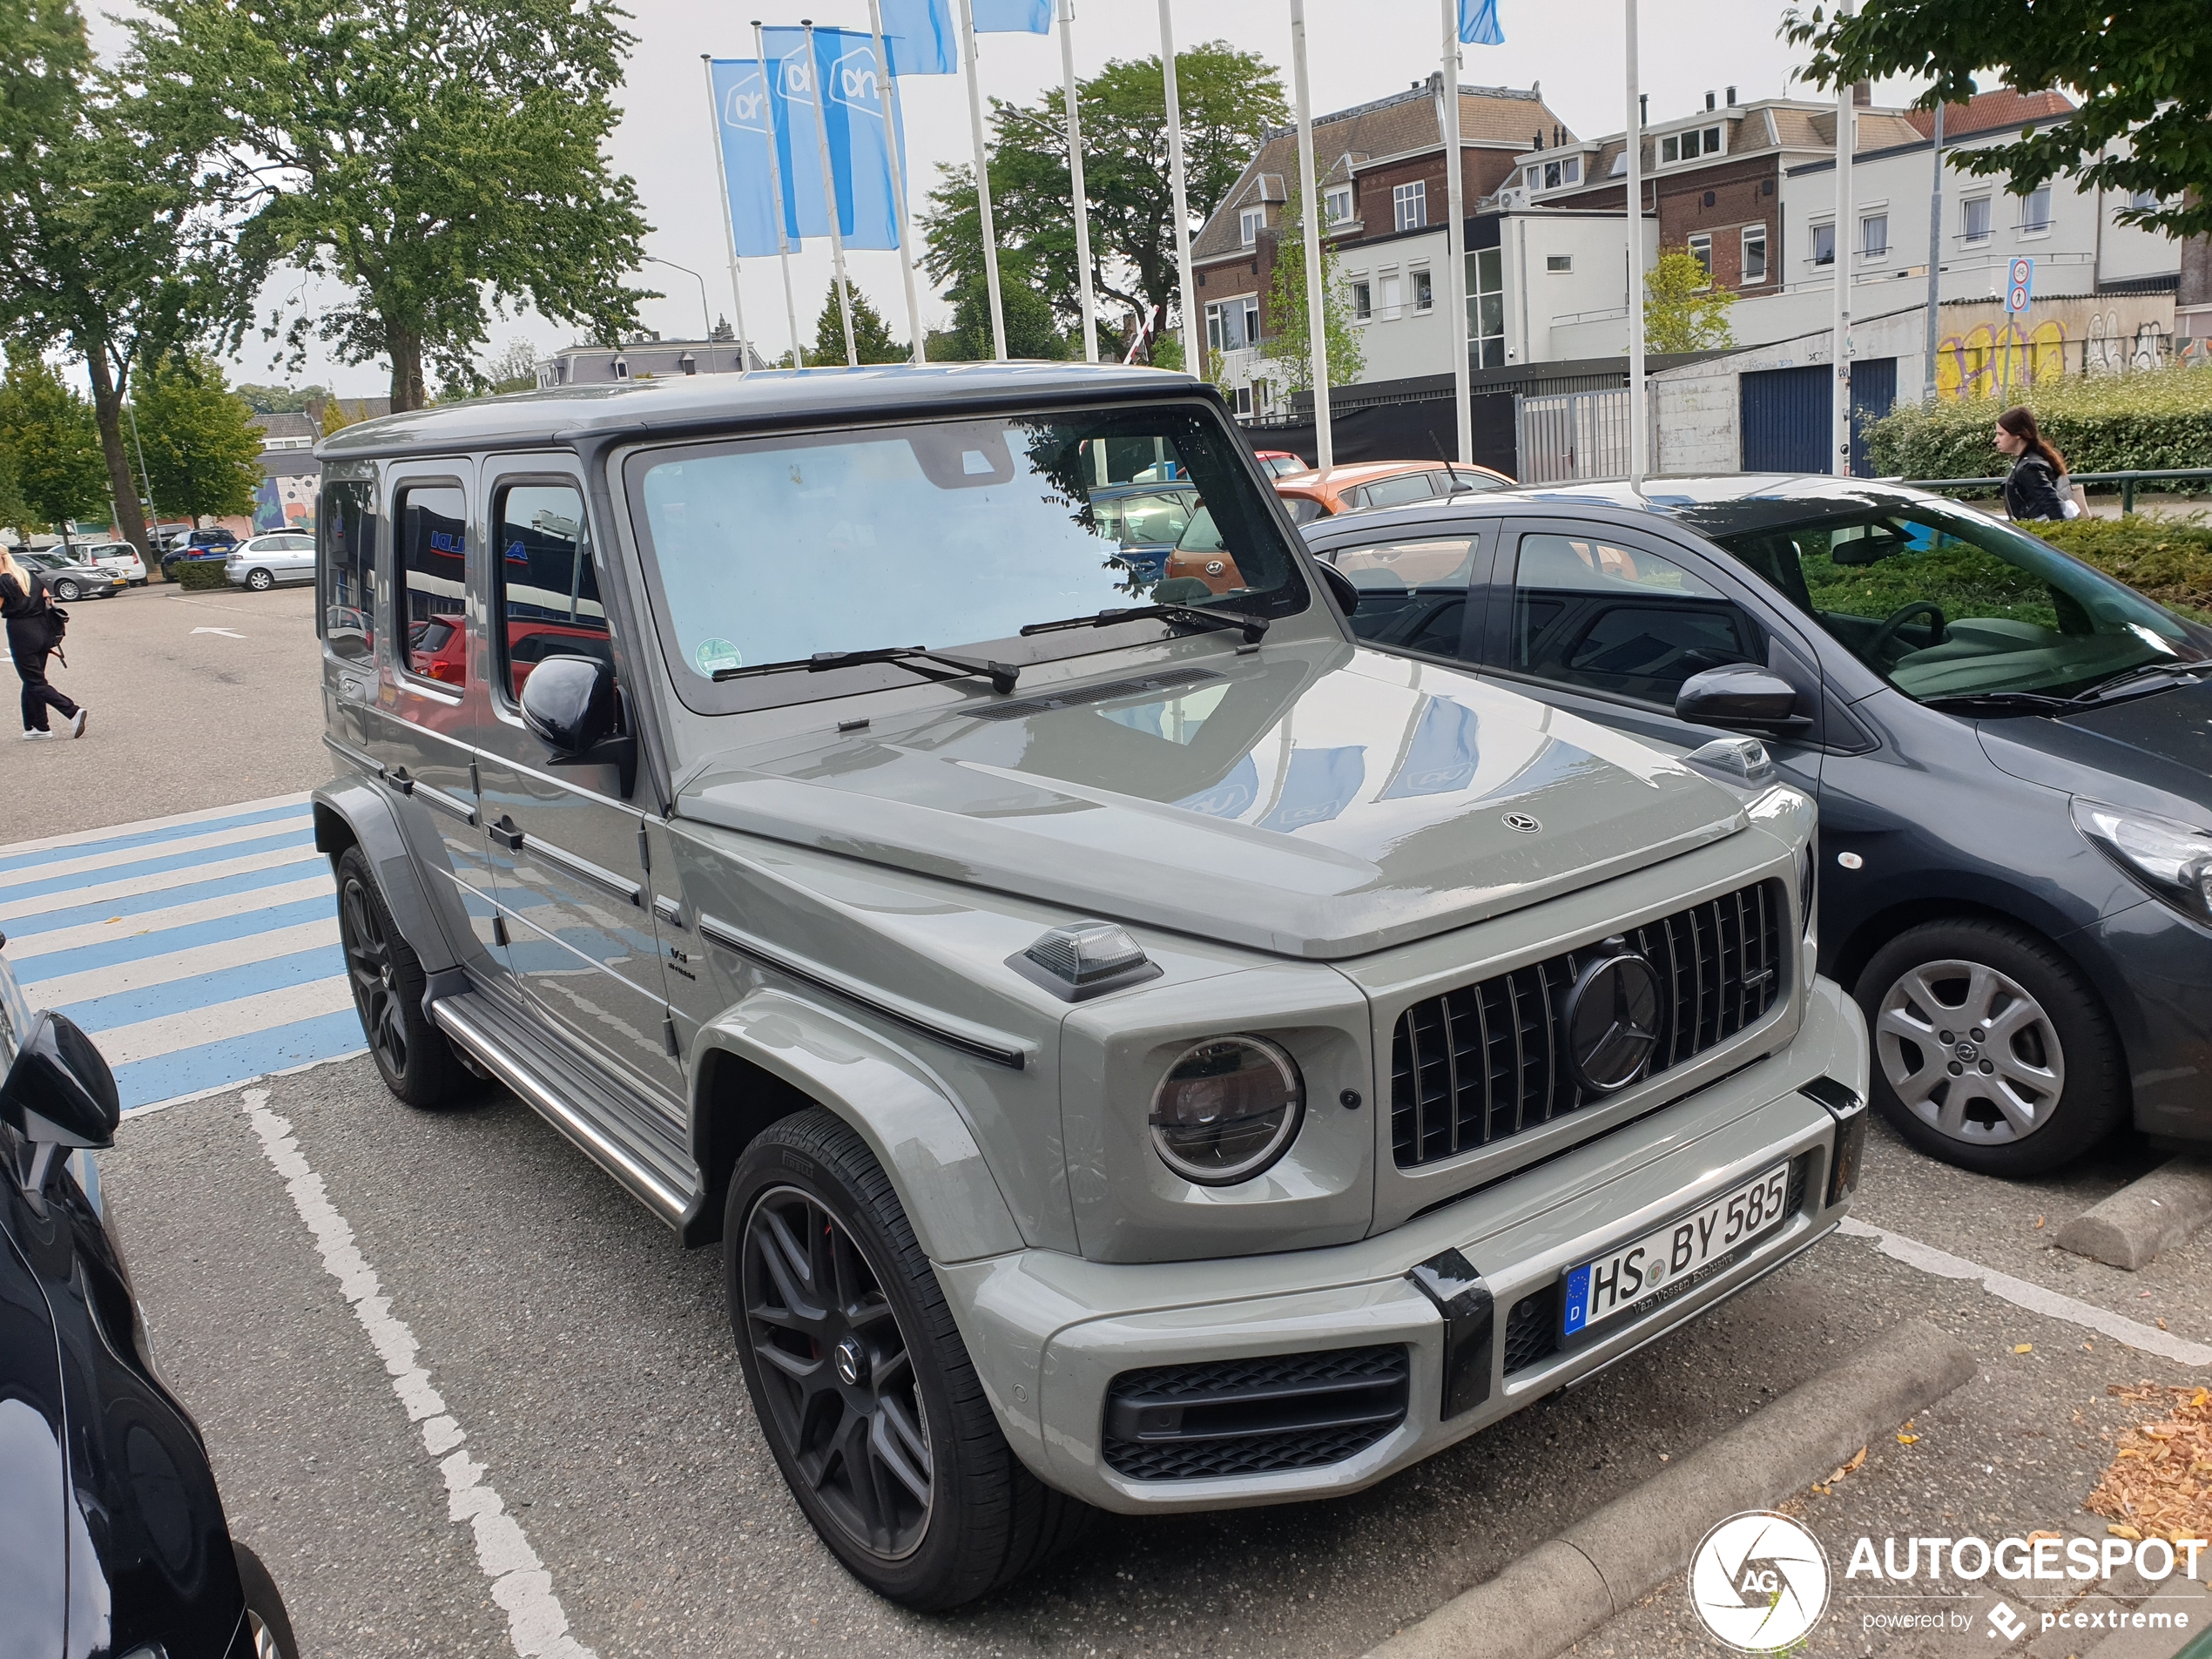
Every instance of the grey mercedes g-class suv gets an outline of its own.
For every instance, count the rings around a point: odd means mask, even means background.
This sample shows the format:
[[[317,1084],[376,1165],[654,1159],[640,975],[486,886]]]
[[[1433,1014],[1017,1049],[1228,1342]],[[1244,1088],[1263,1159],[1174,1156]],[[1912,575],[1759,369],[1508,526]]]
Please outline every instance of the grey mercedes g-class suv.
[[[1154,371],[1035,364],[699,376],[527,395],[372,420],[323,441],[317,580],[332,782],[315,795],[317,843],[335,862],[343,945],[374,1063],[402,1101],[429,1109],[497,1078],[693,1244],[720,1244],[738,1349],[764,1437],[819,1536],[869,1586],[912,1607],[952,1606],[1009,1579],[1072,1537],[1092,1507],[1136,1513],[1280,1502],[1366,1487],[1633,1351],[1797,1256],[1842,1217],[1863,1146],[1866,1038],[1851,1000],[1814,974],[1812,808],[1745,738],[1680,760],[1460,672],[1365,650],[1350,633],[1351,584],[1312,560],[1211,387]],[[1201,500],[1172,575],[1123,549],[1095,496],[1161,477],[1188,481]]]

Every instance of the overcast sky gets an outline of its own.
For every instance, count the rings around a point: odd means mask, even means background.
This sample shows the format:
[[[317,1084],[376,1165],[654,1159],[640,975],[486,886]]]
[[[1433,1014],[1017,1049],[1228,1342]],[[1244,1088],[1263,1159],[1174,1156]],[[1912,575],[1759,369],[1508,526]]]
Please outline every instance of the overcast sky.
[[[631,0],[635,35],[611,162],[637,178],[648,223],[647,251],[704,275],[706,307],[718,316],[733,312],[700,55],[752,56],[749,9],[706,0]],[[1463,48],[1462,82],[1541,88],[1552,110],[1581,137],[1619,132],[1624,125],[1623,0],[1499,0],[1505,45]],[[1781,0],[1644,0],[1641,14],[1642,82],[1655,123],[1689,112],[1733,84],[1743,99],[1805,91],[1791,81],[1797,55],[1777,37]],[[1316,116],[1405,89],[1439,65],[1441,22],[1437,0],[1308,0],[1309,57]],[[936,177],[936,164],[973,158],[963,76],[904,78],[910,198],[918,204]],[[1288,0],[1174,0],[1177,43],[1221,38],[1274,61],[1291,91]],[[1092,75],[1109,59],[1148,57],[1160,49],[1158,0],[1077,0],[1075,29],[1077,75]],[[983,92],[1024,103],[1060,83],[1058,37],[994,34],[980,37]],[[342,367],[314,356],[296,377],[272,367],[269,347],[251,343],[231,365],[234,379],[320,381],[347,396],[385,392],[388,370],[380,366]],[[745,328],[771,359],[789,346],[777,260],[746,260],[742,277]],[[644,325],[669,336],[696,336],[704,326],[699,282],[664,265],[647,265],[639,275],[666,296],[644,304]],[[848,255],[848,271],[902,337],[907,334],[897,253],[867,251]],[[826,243],[792,260],[802,329],[809,337],[830,277]],[[492,324],[493,349],[519,334],[544,350],[569,342],[569,330],[531,317]],[[867,0],[810,0],[813,22],[867,29]],[[941,326],[950,307],[928,293],[924,278],[924,326]],[[111,50],[118,31],[96,22],[96,44]],[[1878,88],[1882,102],[1912,89]],[[799,21],[770,10],[764,23]]]

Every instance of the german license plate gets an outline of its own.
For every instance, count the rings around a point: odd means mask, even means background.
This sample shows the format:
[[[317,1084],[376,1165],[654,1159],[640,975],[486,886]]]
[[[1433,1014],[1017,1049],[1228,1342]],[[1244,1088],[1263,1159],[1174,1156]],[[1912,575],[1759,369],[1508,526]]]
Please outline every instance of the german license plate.
[[[1651,1234],[1571,1270],[1567,1278],[1562,1312],[1562,1336],[1569,1339],[1629,1312],[1667,1285],[1695,1274],[1704,1266],[1784,1220],[1789,1166],[1785,1161]]]

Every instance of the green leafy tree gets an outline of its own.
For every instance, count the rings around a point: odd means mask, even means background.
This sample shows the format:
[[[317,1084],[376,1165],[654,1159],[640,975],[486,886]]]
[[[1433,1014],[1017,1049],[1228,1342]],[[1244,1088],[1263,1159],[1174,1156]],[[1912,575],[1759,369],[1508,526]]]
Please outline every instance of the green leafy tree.
[[[91,403],[64,383],[52,368],[31,350],[14,350],[0,383],[0,452],[5,453],[24,515],[32,522],[57,527],[67,543],[69,520],[105,512],[110,486],[96,416]]]
[[[0,328],[35,353],[59,347],[84,363],[105,468],[104,495],[112,494],[123,535],[145,554],[148,537],[120,419],[133,364],[185,341],[237,303],[218,226],[206,209],[190,150],[146,130],[146,105],[129,84],[98,72],[73,0],[0,0]]]
[[[1780,31],[1791,44],[1814,48],[1806,79],[1831,87],[1869,78],[1905,76],[1932,80],[1920,108],[1972,98],[1982,72],[2021,92],[2062,89],[2080,101],[2073,114],[2027,126],[2013,142],[1951,152],[1950,165],[1979,176],[2001,176],[2021,195],[2062,173],[2084,188],[2102,188],[2123,199],[2148,192],[2151,206],[2121,207],[2116,218],[2188,238],[2212,233],[2212,20],[2202,0],[2134,0],[2118,6],[2095,0],[1869,0],[1854,17],[1789,9]]]
[[[226,0],[150,0],[128,25],[132,43],[124,72],[145,88],[166,143],[201,156],[236,224],[237,264],[253,286],[284,265],[341,283],[352,297],[334,307],[287,300],[267,321],[271,338],[280,329],[295,366],[318,339],[343,363],[388,362],[393,409],[419,408],[427,401],[426,369],[472,388],[483,384],[474,354],[487,340],[490,314],[523,306],[610,341],[636,327],[639,292],[622,280],[640,261],[645,230],[634,181],[606,164],[628,35],[613,0],[446,0],[439,5],[389,4],[384,0],[297,0],[247,7]]]
[[[16,532],[18,539],[26,540],[31,530],[31,512],[21,492],[11,451],[0,443],[0,528]]]
[[[1070,355],[1070,341],[1062,330],[1050,300],[1019,266],[1015,255],[1001,253],[1001,300],[1009,358],[1057,361]],[[950,329],[929,337],[927,354],[931,361],[986,361],[995,357],[987,283],[981,272],[954,290],[954,308]]]
[[[317,385],[300,387],[242,382],[233,388],[254,414],[310,413],[330,397],[328,388]]]
[[[1645,276],[1644,341],[1647,352],[1677,353],[1725,347],[1734,344],[1729,313],[1737,295],[1713,283],[1705,266],[1683,246],[1662,249],[1653,267]]]
[[[496,394],[507,394],[533,389],[537,386],[536,369],[539,355],[536,346],[525,337],[517,336],[510,338],[498,356],[485,367],[484,376],[489,390]]]
[[[855,348],[861,364],[906,362],[910,354],[907,345],[894,339],[889,326],[856,283],[851,287]],[[818,317],[815,335],[808,348],[810,366],[843,366],[846,361],[842,317],[834,279],[828,287],[825,305]]]
[[[135,410],[153,499],[167,509],[187,516],[196,524],[202,517],[248,515],[253,509],[262,475],[258,461],[263,435],[251,422],[253,412],[243,399],[226,388],[220,368],[206,354],[196,353],[145,366],[140,370]]]
[[[1150,319],[1155,333],[1164,333],[1179,301],[1162,62],[1156,55],[1142,60],[1115,60],[1078,87],[1096,293]],[[1004,249],[1029,272],[1065,327],[1080,328],[1079,282],[1063,96],[1055,87],[1022,107],[994,100],[989,165],[995,222]],[[1279,71],[1258,56],[1214,40],[1177,52],[1177,64],[1189,204],[1201,216],[1231,187],[1266,129],[1288,118]],[[933,280],[955,293],[984,275],[973,168],[945,168],[918,221],[927,242],[922,264]],[[1102,347],[1113,345],[1112,334],[1102,329]]]
[[[1311,390],[1313,385],[1301,192],[1294,187],[1290,193],[1276,237],[1274,266],[1263,309],[1263,355],[1273,366],[1285,391]],[[1329,385],[1339,386],[1356,381],[1366,367],[1360,332],[1353,325],[1351,294],[1334,248],[1325,242],[1322,246],[1323,320]]]

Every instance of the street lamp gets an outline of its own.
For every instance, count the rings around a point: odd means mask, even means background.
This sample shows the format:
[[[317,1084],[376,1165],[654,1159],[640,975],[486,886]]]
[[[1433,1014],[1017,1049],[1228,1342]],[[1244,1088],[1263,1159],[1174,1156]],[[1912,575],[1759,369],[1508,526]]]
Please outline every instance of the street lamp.
[[[643,262],[661,264],[691,275],[699,282],[702,307],[702,315],[705,324],[702,336],[702,340],[712,340],[713,328],[708,304],[706,287],[704,278],[696,271],[672,261],[655,256],[644,256]]]

